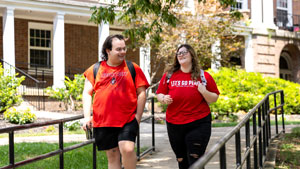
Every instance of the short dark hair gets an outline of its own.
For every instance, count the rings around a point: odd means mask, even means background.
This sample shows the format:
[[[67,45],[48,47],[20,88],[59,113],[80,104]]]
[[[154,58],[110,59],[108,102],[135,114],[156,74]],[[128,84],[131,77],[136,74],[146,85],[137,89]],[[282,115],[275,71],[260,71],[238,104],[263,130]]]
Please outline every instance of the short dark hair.
[[[124,40],[125,41],[124,37],[123,36],[119,34],[114,34],[116,35],[111,35],[107,37],[103,44],[102,49],[102,57],[101,55],[102,60],[106,60],[104,61],[108,60],[108,55],[106,51],[106,49],[112,50],[112,41],[115,37],[116,38],[120,40]]]

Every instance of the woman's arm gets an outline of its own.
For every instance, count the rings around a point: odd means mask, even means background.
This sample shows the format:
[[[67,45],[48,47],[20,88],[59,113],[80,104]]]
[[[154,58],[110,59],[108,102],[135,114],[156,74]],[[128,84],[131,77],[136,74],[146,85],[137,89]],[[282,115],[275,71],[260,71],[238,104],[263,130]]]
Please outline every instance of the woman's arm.
[[[168,105],[172,103],[173,101],[173,99],[169,96],[171,95],[165,95],[161,93],[160,92],[157,96],[158,101],[164,104],[168,104]]]
[[[204,85],[200,84],[198,86],[198,90],[202,95],[208,104],[216,102],[218,99],[219,95],[215,93],[208,91]]]

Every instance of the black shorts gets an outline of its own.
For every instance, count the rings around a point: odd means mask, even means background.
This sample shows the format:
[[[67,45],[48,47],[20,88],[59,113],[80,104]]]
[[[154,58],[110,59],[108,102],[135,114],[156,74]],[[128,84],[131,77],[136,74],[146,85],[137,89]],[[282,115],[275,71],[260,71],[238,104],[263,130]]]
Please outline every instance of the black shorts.
[[[94,131],[95,141],[99,151],[102,150],[108,150],[113,148],[118,147],[118,142],[124,140],[135,142],[137,134],[138,134],[139,125],[136,119],[134,118],[135,119],[128,123],[127,123],[122,127],[102,127],[94,128]]]

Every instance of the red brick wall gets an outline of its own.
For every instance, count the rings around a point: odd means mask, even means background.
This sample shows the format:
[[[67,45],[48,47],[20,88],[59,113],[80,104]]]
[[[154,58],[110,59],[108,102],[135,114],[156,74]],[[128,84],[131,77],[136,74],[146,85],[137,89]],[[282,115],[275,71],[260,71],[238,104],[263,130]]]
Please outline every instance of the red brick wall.
[[[22,66],[23,68],[25,63],[28,63],[28,23],[29,21],[27,20],[15,18],[15,52],[16,66],[18,67]],[[21,65],[20,62],[24,63]]]
[[[94,63],[98,61],[98,29],[97,27],[89,26],[75,25],[69,24],[65,24],[65,55],[66,75],[68,72],[70,67],[70,71],[74,73],[81,73],[90,66]]]
[[[300,0],[293,0],[293,15],[296,15],[294,21],[295,23],[293,24],[298,24],[299,27],[300,25]]]

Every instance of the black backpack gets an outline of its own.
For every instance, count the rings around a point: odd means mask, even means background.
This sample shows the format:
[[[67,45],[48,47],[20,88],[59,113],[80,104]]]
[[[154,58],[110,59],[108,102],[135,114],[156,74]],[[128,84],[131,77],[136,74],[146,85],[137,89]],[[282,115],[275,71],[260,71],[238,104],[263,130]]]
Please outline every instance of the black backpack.
[[[129,70],[134,83],[135,85],[135,79],[136,73],[133,63],[130,61],[126,61],[127,66]],[[94,66],[93,69],[94,80],[96,79],[97,73],[100,67],[102,61],[100,61],[96,63],[95,64]]]

